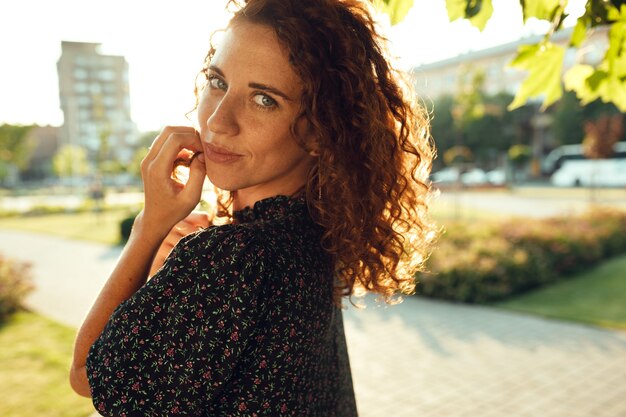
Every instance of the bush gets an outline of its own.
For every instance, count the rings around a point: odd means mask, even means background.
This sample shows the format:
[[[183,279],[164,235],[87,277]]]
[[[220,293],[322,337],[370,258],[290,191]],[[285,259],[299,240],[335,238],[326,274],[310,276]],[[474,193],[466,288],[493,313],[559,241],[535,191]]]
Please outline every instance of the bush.
[[[503,223],[486,225],[452,225],[442,237],[427,265],[430,272],[418,275],[417,294],[463,302],[485,302],[503,299],[577,273],[613,255],[626,253],[626,213],[607,209],[597,209],[578,217],[559,217],[542,220],[522,219],[511,220]]]
[[[121,241],[124,242],[128,241],[137,213],[123,219],[120,223],[120,231]]]
[[[6,258],[0,255],[0,322],[5,320],[8,316],[20,309],[23,301],[27,294],[34,289],[30,272],[30,265]]]

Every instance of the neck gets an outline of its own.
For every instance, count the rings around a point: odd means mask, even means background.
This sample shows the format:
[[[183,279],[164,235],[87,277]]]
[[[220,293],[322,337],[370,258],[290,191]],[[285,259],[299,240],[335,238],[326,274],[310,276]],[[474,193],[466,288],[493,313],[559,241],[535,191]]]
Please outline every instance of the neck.
[[[284,195],[290,197],[297,195],[304,192],[305,184],[300,184],[292,187],[270,193],[257,192],[256,190],[246,189],[232,191],[233,199],[232,207],[234,211],[242,210],[246,207],[253,207],[256,202],[268,198],[280,195]]]

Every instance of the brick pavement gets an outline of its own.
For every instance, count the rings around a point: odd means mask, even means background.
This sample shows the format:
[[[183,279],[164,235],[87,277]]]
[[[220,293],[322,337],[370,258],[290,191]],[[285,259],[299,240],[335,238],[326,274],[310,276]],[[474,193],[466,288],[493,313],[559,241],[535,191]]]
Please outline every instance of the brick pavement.
[[[591,327],[531,317],[478,306],[459,305],[418,298],[407,298],[402,304],[390,307],[378,305],[369,297],[366,310],[349,308],[344,312],[346,332],[360,417],[428,417],[626,417],[626,332],[604,330]],[[68,324],[78,325],[114,264],[120,250],[105,246],[17,232],[0,231],[0,253],[34,262],[38,290],[29,300],[38,311]]]
[[[466,417],[626,417],[626,332],[618,332],[505,312],[486,307],[461,305],[418,298],[407,298],[402,304],[390,307],[377,306],[371,302],[366,310],[356,311],[352,308],[345,312],[348,347],[352,363],[358,405],[361,417],[409,416]]]

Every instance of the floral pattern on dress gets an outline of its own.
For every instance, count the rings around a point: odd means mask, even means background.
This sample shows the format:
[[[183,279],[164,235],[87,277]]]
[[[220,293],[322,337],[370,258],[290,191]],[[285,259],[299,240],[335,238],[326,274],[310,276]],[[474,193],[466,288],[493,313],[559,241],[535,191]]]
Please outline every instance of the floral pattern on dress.
[[[349,417],[357,415],[341,313],[332,301],[333,271],[329,257],[320,247],[321,229],[310,219],[304,198],[277,196],[258,201],[254,206],[235,212],[233,225],[213,226],[182,239],[153,278],[115,310],[102,333],[91,348],[87,360],[87,370],[94,406],[102,416],[328,416]]]

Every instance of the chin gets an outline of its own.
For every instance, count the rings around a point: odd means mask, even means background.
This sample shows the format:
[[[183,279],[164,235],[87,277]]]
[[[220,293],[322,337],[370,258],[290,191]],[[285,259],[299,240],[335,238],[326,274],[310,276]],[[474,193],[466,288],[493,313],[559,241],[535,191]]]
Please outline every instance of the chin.
[[[241,188],[241,185],[236,181],[230,180],[219,175],[212,175],[209,173],[207,177],[211,184],[220,189],[226,191],[231,191],[229,192],[235,191]]]

